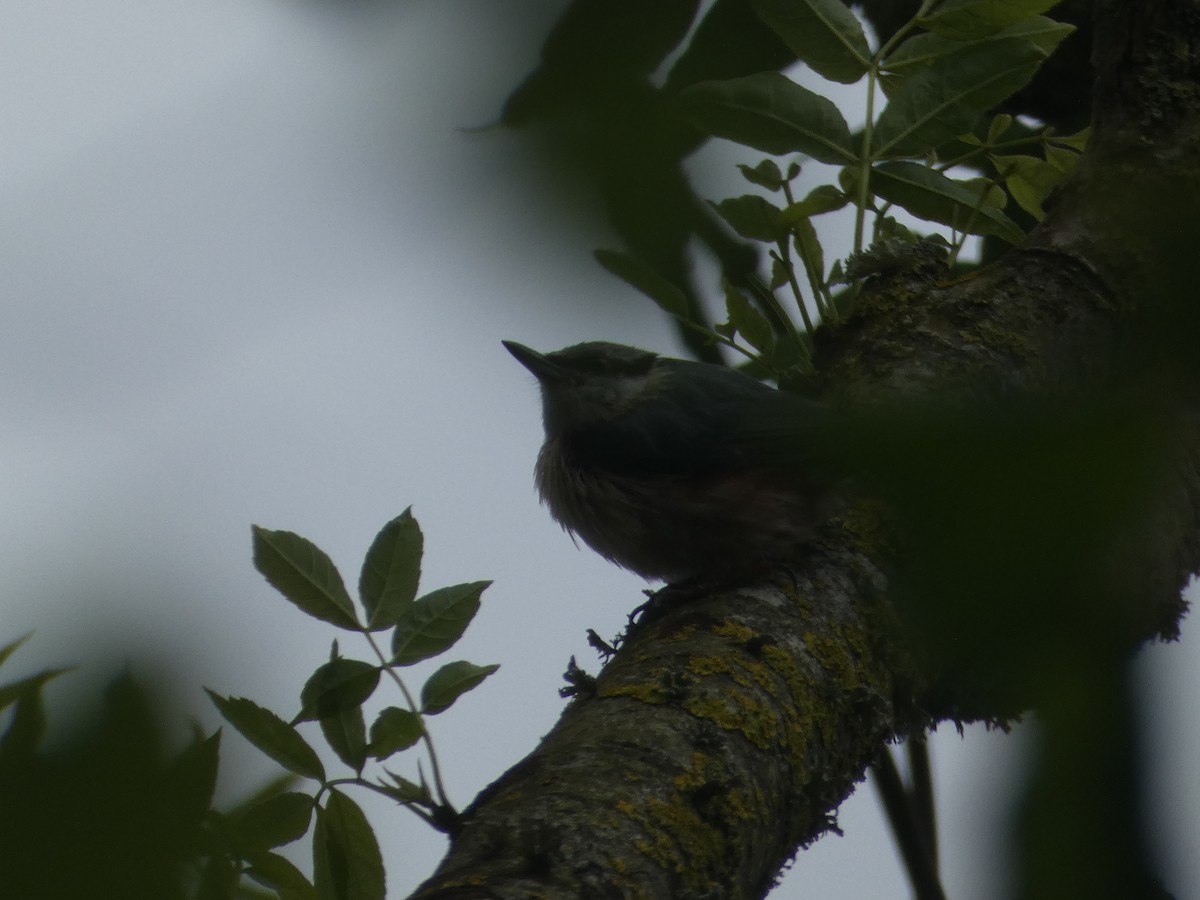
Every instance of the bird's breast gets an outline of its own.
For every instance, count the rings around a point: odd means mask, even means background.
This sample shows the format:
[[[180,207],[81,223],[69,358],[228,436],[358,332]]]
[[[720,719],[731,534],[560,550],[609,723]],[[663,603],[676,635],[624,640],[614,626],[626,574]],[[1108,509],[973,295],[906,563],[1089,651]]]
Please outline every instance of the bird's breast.
[[[783,561],[793,556],[798,547],[811,538],[814,516],[809,493],[783,470],[755,469],[706,473],[702,475],[637,477],[607,472],[597,466],[581,464],[559,440],[548,440],[541,451],[536,468],[536,484],[542,500],[563,528],[581,538],[602,556],[644,576],[671,582],[713,574],[761,568],[765,563]]]

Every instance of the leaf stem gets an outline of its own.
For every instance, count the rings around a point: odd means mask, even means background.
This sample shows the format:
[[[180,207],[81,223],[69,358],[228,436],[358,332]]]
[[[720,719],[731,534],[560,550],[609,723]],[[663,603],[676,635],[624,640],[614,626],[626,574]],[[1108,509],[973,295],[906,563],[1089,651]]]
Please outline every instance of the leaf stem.
[[[837,322],[837,317],[831,303],[826,301],[823,293],[826,289],[823,283],[823,273],[817,272],[817,261],[811,258],[803,242],[797,241],[796,249],[800,256],[822,320],[833,322]]]
[[[807,277],[814,296],[814,303],[821,321],[832,321],[829,310],[818,284],[823,278],[823,273],[814,274],[812,262],[804,251],[802,243],[796,242],[796,248],[805,267]],[[778,243],[784,255],[779,260],[789,275],[789,279],[793,285],[793,289],[797,291],[791,267],[789,241],[786,239]],[[782,188],[789,207],[796,203],[789,183],[785,183]],[[803,302],[797,294],[797,299],[803,310]]]
[[[862,252],[867,203],[870,197],[869,180],[873,160],[871,147],[873,136],[875,96],[880,71],[887,57],[918,24],[919,20],[936,7],[940,0],[922,0],[917,12],[894,33],[873,55],[867,70],[867,90],[865,119],[862,137],[862,148],[858,165],[858,195],[856,205],[854,253]],[[860,284],[856,281],[852,286],[852,291],[857,293]]]
[[[749,288],[773,313],[783,324],[789,336],[793,338],[799,338],[800,334],[792,318],[787,313],[773,291],[756,278],[751,277],[748,282]],[[782,266],[782,261],[775,252],[770,252],[770,258],[779,261]]]
[[[815,329],[807,309],[806,304],[794,272],[794,267],[791,261],[789,242],[783,241],[780,245],[784,252],[784,266],[787,272],[788,282],[798,307],[805,326],[806,331],[811,339]]]
[[[878,56],[872,60],[867,72],[867,88],[866,107],[859,164],[858,193],[856,200],[856,209],[853,252],[858,253],[862,252],[866,211],[870,195],[869,183],[872,160],[871,153],[871,145],[873,137],[874,115],[874,103],[878,70]]]
[[[400,689],[411,712],[421,717],[420,709],[404,682],[395,671],[388,657],[384,655],[370,631],[364,629],[363,633],[385,670]],[[443,806],[452,807],[446,793],[437,756],[432,738],[427,729],[422,726],[422,739],[425,744],[430,760],[438,802]]]
[[[957,261],[958,256],[961,252],[970,233],[969,229],[971,228],[986,202],[988,193],[998,182],[990,178],[982,187],[977,201],[961,228],[962,236],[953,243],[948,259],[948,264],[952,267]]]
[[[794,272],[790,250],[790,233],[777,242],[778,258],[785,272],[807,333],[811,340],[815,330],[804,299]]]
[[[730,339],[689,319],[677,315],[673,317],[681,324],[699,334],[713,341],[740,353],[752,361],[760,363],[761,359],[756,353],[746,349]]]
[[[345,785],[354,785],[371,790],[397,803],[397,798],[383,786],[360,777],[350,778],[335,779],[329,782],[328,786]],[[417,804],[409,802],[399,802],[402,806],[420,818],[436,830],[440,830],[434,818],[429,814],[423,811]]]
[[[982,145],[964,153],[959,156],[947,161],[938,163],[934,168],[938,171],[944,172],[954,167],[968,162],[981,155],[994,153],[998,151],[1016,149],[1033,144],[1039,145],[1044,143],[1044,134],[1036,134],[991,145]]]
[[[937,5],[938,0],[923,0],[922,4],[912,18],[905,23],[881,46],[872,59],[872,65],[881,65],[892,51],[907,35],[910,31],[917,27],[918,20],[928,14],[933,6]]]
[[[796,328],[792,319],[783,308],[773,290],[759,281],[755,278],[751,278],[748,283],[749,287],[762,302],[770,307],[786,325],[789,336],[793,338],[797,348],[803,351],[804,362],[811,369],[811,354],[807,341],[811,341],[811,335],[804,335]],[[782,266],[783,262],[773,250],[770,257],[779,260]]]

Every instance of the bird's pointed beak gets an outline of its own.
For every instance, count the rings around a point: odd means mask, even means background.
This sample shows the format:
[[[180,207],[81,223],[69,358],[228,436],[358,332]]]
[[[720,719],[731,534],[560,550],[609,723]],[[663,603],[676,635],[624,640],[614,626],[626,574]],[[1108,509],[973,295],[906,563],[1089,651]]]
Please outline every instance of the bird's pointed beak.
[[[561,379],[563,373],[561,367],[541,353],[514,341],[502,340],[502,344],[508,352],[540,381]]]

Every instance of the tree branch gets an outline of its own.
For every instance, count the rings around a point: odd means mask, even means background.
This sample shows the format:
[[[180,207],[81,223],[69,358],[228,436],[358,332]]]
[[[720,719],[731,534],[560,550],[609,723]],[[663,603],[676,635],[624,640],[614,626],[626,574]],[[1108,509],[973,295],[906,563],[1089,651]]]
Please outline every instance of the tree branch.
[[[893,698],[907,696],[910,671],[890,639],[891,617],[883,598],[884,579],[843,530],[843,544],[815,546],[802,574],[742,591],[697,598],[635,629],[598,678],[595,695],[574,701],[536,751],[484,792],[465,814],[463,828],[439,873],[418,892],[419,897],[593,896],[760,896],[797,846],[834,827],[830,812],[847,795],[898,722],[924,723],[915,709],[897,709]]]

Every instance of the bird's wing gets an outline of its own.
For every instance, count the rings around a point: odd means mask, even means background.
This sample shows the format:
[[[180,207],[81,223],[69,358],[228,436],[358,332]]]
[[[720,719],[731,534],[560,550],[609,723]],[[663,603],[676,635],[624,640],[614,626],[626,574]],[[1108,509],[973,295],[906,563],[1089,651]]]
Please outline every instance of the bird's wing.
[[[769,387],[743,375],[721,367],[673,360],[660,379],[624,413],[600,425],[580,430],[570,437],[570,450],[581,464],[617,474],[639,477],[696,476],[770,466],[801,465],[815,427],[826,417],[824,406]]]

